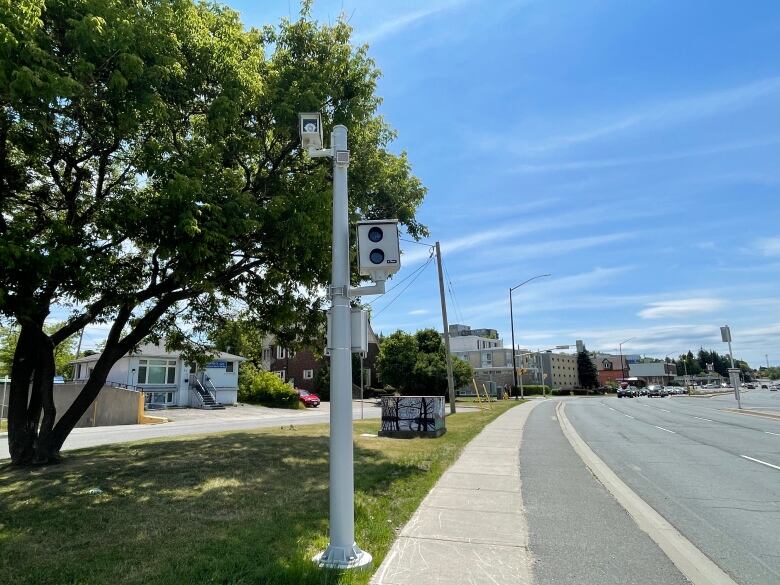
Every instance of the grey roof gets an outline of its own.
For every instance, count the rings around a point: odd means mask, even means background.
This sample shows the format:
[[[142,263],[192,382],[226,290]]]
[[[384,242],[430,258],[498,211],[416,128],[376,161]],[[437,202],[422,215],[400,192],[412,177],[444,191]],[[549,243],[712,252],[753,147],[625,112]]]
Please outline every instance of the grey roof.
[[[139,347],[137,352],[131,352],[125,355],[160,358],[177,359],[181,356],[181,351],[167,351],[163,345],[149,344],[143,344]],[[235,361],[246,361],[248,358],[220,351],[215,351],[213,355],[212,359],[228,360]],[[101,354],[97,353],[92,355],[83,357],[70,361],[71,364],[92,362],[98,360]]]

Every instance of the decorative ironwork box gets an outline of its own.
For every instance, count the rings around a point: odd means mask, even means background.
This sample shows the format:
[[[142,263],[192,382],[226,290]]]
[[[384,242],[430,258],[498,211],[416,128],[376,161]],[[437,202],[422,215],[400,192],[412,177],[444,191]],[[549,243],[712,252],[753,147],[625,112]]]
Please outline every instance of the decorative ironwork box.
[[[382,412],[381,429],[378,434],[384,436],[398,438],[427,437],[438,437],[446,433],[445,416],[445,404],[444,397],[438,396],[384,396],[382,400]]]

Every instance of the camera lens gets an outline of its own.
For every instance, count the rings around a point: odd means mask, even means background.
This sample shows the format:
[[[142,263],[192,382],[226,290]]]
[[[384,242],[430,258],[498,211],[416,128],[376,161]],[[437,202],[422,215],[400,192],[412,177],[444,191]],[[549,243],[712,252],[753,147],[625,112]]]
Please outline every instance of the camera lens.
[[[370,252],[369,259],[374,264],[381,264],[384,262],[385,256],[384,252],[380,249],[375,249]]]
[[[369,229],[368,236],[369,240],[373,242],[377,242],[381,241],[383,237],[383,233],[381,229],[375,226]]]

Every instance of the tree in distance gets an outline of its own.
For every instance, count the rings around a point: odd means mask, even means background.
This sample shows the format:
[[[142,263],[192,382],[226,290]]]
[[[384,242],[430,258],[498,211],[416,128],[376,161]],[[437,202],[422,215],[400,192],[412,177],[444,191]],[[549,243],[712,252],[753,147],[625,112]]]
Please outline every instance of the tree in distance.
[[[298,19],[247,31],[235,10],[192,0],[61,0],[18,0],[0,3],[0,221],[0,315],[17,324],[19,336],[13,356],[8,428],[11,459],[16,464],[57,462],[64,439],[100,392],[114,363],[144,340],[166,339],[167,347],[198,351],[187,339],[207,330],[215,319],[234,312],[239,299],[270,332],[303,340],[320,332],[323,319],[319,291],[329,282],[331,185],[329,161],[312,158],[301,148],[297,130],[297,111],[322,111],[325,129],[342,122],[350,130],[350,207],[351,219],[397,217],[412,238],[427,234],[414,215],[426,191],[412,173],[406,155],[387,150],[396,134],[377,113],[376,81],[380,73],[365,48],[351,45],[351,29],[343,20],[327,26],[313,21],[307,1]],[[55,350],[87,324],[111,323],[105,345],[87,383],[70,407],[57,418],[53,397]],[[71,311],[57,331],[46,331],[44,324],[53,307]]]
[[[377,361],[377,368],[380,381],[397,389],[403,394],[447,396],[447,379],[445,349],[440,334],[432,329],[423,329],[413,335],[398,331],[383,339]],[[456,388],[467,385],[473,376],[473,369],[470,364],[452,355],[454,384]]]
[[[590,355],[583,346],[583,350],[577,353],[577,367],[580,386],[584,388],[597,388],[599,385],[598,374],[597,369]]]

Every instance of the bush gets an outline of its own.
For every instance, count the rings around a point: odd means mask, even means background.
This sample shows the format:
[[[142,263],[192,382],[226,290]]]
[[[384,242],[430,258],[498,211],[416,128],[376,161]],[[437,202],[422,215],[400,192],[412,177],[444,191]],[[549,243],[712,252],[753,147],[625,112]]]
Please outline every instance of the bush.
[[[239,380],[238,398],[241,402],[296,409],[301,407],[298,394],[294,389],[272,373],[263,371],[251,364],[247,363],[241,365],[241,373]]]
[[[549,386],[535,385],[531,384],[529,385],[523,384],[523,393],[525,396],[532,395],[542,395],[543,393],[542,389],[544,389],[544,393],[549,394],[550,390]],[[512,396],[519,395],[519,386],[517,386]]]

